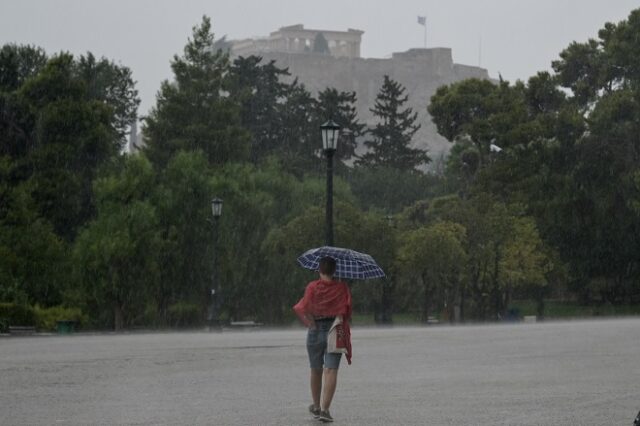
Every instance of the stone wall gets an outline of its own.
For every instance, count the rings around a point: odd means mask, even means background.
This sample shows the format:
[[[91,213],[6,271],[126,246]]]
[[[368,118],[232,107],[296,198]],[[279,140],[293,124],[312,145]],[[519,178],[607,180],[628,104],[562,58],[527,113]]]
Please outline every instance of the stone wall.
[[[363,31],[350,28],[346,31],[335,31],[329,30],[307,29],[301,24],[283,27],[273,32],[267,37],[252,38],[241,40],[231,40],[233,54],[247,56],[251,54],[261,54],[267,52],[304,53],[313,51],[316,37],[321,33],[328,44],[329,54],[336,57],[342,57],[359,58],[361,41]]]
[[[265,61],[275,60],[278,66],[288,68],[293,78],[297,77],[314,95],[327,87],[334,87],[341,91],[356,91],[358,100],[357,107],[360,120],[369,125],[374,125],[375,121],[370,109],[386,75],[402,84],[407,90],[409,97],[408,103],[418,114],[418,121],[422,127],[414,138],[414,146],[427,149],[432,159],[438,158],[450,148],[450,143],[438,134],[426,109],[431,97],[440,86],[453,83],[468,78],[489,79],[487,70],[479,67],[455,64],[452,59],[451,48],[429,48],[427,49],[411,49],[405,52],[394,53],[390,59],[358,58],[338,58],[326,55],[306,53],[259,52]]]

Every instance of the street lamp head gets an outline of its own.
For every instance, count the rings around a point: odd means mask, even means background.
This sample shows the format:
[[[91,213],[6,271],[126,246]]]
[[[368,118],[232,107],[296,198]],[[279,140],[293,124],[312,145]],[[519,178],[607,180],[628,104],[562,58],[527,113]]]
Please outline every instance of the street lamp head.
[[[329,120],[320,126],[322,135],[323,147],[324,151],[334,151],[337,149],[337,145],[339,137],[340,130],[340,126],[331,120]]]
[[[223,200],[219,198],[215,197],[217,198],[213,198],[211,202],[212,210],[213,217],[216,218],[220,217],[222,212],[222,208]]]

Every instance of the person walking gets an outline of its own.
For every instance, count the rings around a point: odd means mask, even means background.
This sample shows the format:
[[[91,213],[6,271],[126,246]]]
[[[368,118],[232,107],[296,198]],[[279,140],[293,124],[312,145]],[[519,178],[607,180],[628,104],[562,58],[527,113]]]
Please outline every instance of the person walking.
[[[336,261],[330,257],[323,257],[319,263],[319,279],[308,283],[303,297],[293,308],[300,319],[308,328],[306,343],[310,367],[310,384],[312,403],[309,407],[309,411],[315,418],[324,422],[333,422],[329,410],[336,388],[338,370],[342,353],[327,353],[327,337],[333,323],[337,316],[341,316],[342,322],[344,328],[347,352],[346,357],[349,364],[351,364],[351,348],[349,322],[352,312],[351,293],[346,283],[333,279],[336,268]]]

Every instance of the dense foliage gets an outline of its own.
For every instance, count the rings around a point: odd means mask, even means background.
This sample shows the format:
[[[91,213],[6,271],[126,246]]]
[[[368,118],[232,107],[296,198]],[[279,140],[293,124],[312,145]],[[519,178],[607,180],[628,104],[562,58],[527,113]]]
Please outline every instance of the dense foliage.
[[[294,321],[291,308],[314,273],[297,267],[295,257],[308,248],[323,244],[325,181],[319,126],[330,118],[344,129],[336,157],[335,206],[335,243],[372,254],[388,273],[384,280],[351,283],[356,313],[374,314],[377,321],[390,321],[393,313],[410,312],[422,320],[484,320],[508,317],[516,299],[533,302],[542,316],[549,298],[596,304],[640,303],[640,128],[640,9],[618,24],[606,24],[596,39],[569,45],[553,64],[553,73],[541,72],[524,82],[466,80],[439,88],[427,107],[439,132],[453,144],[441,175],[417,170],[430,160],[426,152],[415,148],[413,137],[420,125],[414,111],[404,106],[410,93],[386,75],[373,108],[375,123],[360,123],[355,108],[357,93],[327,88],[314,95],[275,63],[255,56],[231,58],[225,40],[215,42],[210,20],[204,16],[183,50],[172,59],[173,80],[163,82],[154,107],[143,122],[145,149],[138,153],[122,153],[124,139],[139,102],[130,69],[90,54],[78,57],[63,53],[50,56],[37,47],[6,45],[0,50],[0,275],[1,329],[16,321],[51,329],[57,319],[75,319],[90,327],[171,326],[202,326],[208,317],[282,324]],[[223,215],[214,221],[209,208],[212,197],[223,198]],[[359,142],[367,151],[358,155]]]

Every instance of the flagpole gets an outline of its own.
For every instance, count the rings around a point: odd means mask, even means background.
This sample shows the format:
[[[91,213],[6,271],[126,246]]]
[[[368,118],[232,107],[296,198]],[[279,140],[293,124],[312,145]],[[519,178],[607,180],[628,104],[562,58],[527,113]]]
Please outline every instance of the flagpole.
[[[426,15],[424,16],[422,16],[418,15],[418,24],[423,26],[424,28],[424,46],[425,50],[427,46],[427,23],[426,19],[427,19]]]
[[[424,47],[426,50],[427,46],[427,31],[426,14],[425,16],[424,33]]]

